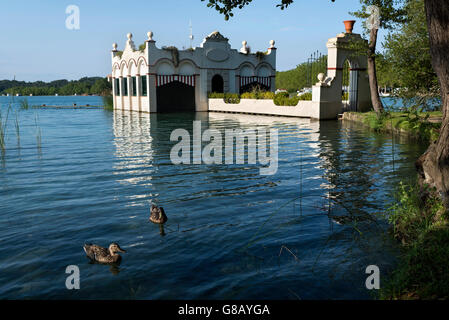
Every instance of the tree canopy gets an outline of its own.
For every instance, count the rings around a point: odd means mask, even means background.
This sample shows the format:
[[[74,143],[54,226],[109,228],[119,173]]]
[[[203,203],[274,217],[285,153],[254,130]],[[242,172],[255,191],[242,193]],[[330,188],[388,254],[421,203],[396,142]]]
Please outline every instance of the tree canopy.
[[[423,0],[409,0],[405,7],[406,13],[406,19],[399,29],[389,33],[384,43],[385,51],[385,56],[384,60],[389,64],[382,76],[387,82],[391,82],[394,78],[397,85],[408,89],[403,93],[409,96],[439,96],[440,90],[437,76],[432,66],[429,37]]]
[[[8,93],[12,95],[18,94],[23,95],[29,95],[31,94],[35,96],[44,95],[53,95],[57,94],[62,95],[72,95],[76,94],[80,95],[87,94],[93,94],[102,95],[109,94],[111,90],[111,85],[106,78],[96,77],[85,77],[78,80],[70,81],[64,79],[62,80],[56,80],[48,83],[41,81],[31,82],[3,80],[0,81],[0,93],[4,94]]]
[[[215,8],[218,12],[224,15],[226,21],[227,20],[234,15],[233,12],[234,9],[241,9],[248,5],[252,3],[252,0],[200,0],[203,1],[208,1],[207,7]],[[276,6],[282,10],[286,8],[295,1],[293,0],[275,0]],[[331,2],[335,2],[335,0],[330,0]]]

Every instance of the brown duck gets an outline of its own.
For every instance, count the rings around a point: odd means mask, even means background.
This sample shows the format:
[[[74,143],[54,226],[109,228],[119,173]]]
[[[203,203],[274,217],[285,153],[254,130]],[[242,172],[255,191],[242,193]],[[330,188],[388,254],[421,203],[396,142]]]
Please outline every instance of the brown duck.
[[[166,223],[168,219],[163,208],[162,207],[158,207],[154,205],[152,205],[150,212],[150,216],[149,220],[154,223],[162,225]]]
[[[117,243],[111,243],[107,249],[97,245],[90,244],[86,244],[82,247],[86,253],[87,257],[88,257],[93,261],[105,264],[116,264],[121,262],[121,257],[118,252],[126,253],[126,251],[121,248]]]

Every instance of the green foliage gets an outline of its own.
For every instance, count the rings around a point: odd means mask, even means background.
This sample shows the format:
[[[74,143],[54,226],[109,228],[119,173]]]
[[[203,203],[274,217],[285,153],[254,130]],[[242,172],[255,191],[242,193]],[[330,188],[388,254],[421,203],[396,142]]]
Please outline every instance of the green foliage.
[[[359,114],[364,124],[365,124],[375,131],[380,132],[388,132],[393,130],[397,130],[408,134],[409,136],[414,137],[423,141],[430,142],[437,140],[440,133],[441,123],[428,121],[430,117],[442,117],[442,112],[424,112],[419,108],[415,107],[406,111],[398,112],[385,112],[378,114],[374,112],[368,112]]]
[[[274,104],[278,106],[296,106],[300,100],[299,97],[295,96],[291,98],[290,98],[288,93],[282,92],[277,94],[276,95],[273,101],[274,101]]]
[[[232,11],[237,8],[241,9],[252,2],[252,0],[200,0],[203,1],[208,1],[207,7],[213,8],[225,16],[225,20],[227,20],[234,15]],[[279,6],[282,10],[288,7],[294,0],[276,0],[278,8]],[[331,0],[334,1],[336,0]]]
[[[162,47],[162,49],[167,51],[171,52],[172,58],[173,63],[176,68],[179,64],[179,51],[177,47],[173,46],[169,46],[167,47]]]
[[[267,53],[265,52],[257,51],[256,54],[257,59],[260,61],[264,59]]]
[[[146,48],[146,43],[142,43],[144,44],[139,45],[139,51],[144,52]]]
[[[111,85],[107,80],[106,78],[97,79],[90,89],[90,93],[93,94],[98,94],[103,96],[110,95],[112,90]]]
[[[239,94],[227,93],[217,93],[213,92],[208,94],[208,97],[212,99],[223,99],[225,103],[232,104],[236,104],[240,103],[240,96]]]
[[[265,91],[260,89],[260,87],[253,87],[253,90],[250,92],[246,92],[241,94],[241,98],[244,99],[274,99],[275,95],[273,92],[269,91]]]
[[[431,116],[436,117],[442,117],[442,112],[436,112],[431,113],[427,112],[423,112],[418,108],[413,108],[402,112],[386,112],[378,114],[374,112],[369,112],[360,114],[364,123],[372,129],[378,132],[385,132],[387,131],[398,130],[423,141],[430,142],[437,140],[439,135],[439,131],[441,127],[441,123],[430,122],[429,119]]]
[[[407,0],[360,0],[361,5],[361,9],[355,12],[351,12],[351,14],[358,18],[362,20],[364,28],[367,33],[369,32],[366,25],[366,22],[370,15],[368,12],[367,8],[372,5],[377,6],[380,10],[380,27],[386,29],[390,29],[394,28],[398,24],[403,23],[405,19],[406,12],[403,6]]]
[[[435,195],[435,191],[425,187],[422,191],[417,183],[408,185],[401,182],[396,193],[397,201],[390,206],[387,211],[388,215],[388,221],[392,224],[394,236],[405,244],[409,244],[419,238],[423,231],[427,231],[442,218],[442,212],[444,212],[444,206],[440,198]],[[427,197],[423,197],[424,193]]]
[[[112,88],[111,85],[106,78],[94,77],[87,77],[74,81],[62,80],[58,80],[47,83],[41,81],[31,82],[10,81],[6,80],[0,81],[0,89],[3,94],[8,93],[12,95],[19,94],[25,96],[34,95],[32,96],[52,95],[59,94],[57,95],[90,94],[96,94],[100,95],[109,94]]]
[[[299,100],[304,101],[311,101],[312,99],[312,93],[308,92],[306,93],[305,93],[298,97]]]
[[[398,267],[394,272],[381,291],[381,299],[426,299],[449,298],[449,272],[447,272],[449,263],[449,235],[448,214],[442,202],[433,190],[426,186],[420,188],[416,182],[408,185],[401,182],[395,195],[397,200],[387,209],[387,216],[393,228],[394,236],[404,244],[405,250]]]
[[[110,111],[114,110],[113,109],[113,96],[111,95],[106,95],[102,97],[103,101],[104,109]]]
[[[208,97],[212,99],[224,99],[225,103],[236,104],[240,103],[240,99],[260,99],[273,100],[276,105],[281,106],[296,106],[300,99],[295,96],[290,98],[288,93],[280,93],[275,95],[273,92],[254,89],[253,91],[249,92],[242,93],[241,95],[237,94],[225,93],[209,93]]]
[[[240,98],[238,94],[227,93],[224,95],[224,99],[225,103],[233,104],[237,104],[240,103]]]
[[[383,72],[383,78],[387,77],[386,85],[395,84],[400,87],[408,89],[402,90],[398,94],[403,98],[412,98],[417,96],[426,97],[433,97],[441,95],[437,76],[432,67],[429,37],[423,0],[409,0],[405,7],[407,14],[407,19],[398,30],[389,33],[384,44],[386,50],[383,64],[387,63],[389,68]],[[396,79],[394,82],[392,78]]]
[[[376,71],[378,79],[378,85],[381,87],[399,88],[401,86],[399,78],[396,71],[394,69],[394,60],[387,58],[385,54],[378,54],[376,57]]]

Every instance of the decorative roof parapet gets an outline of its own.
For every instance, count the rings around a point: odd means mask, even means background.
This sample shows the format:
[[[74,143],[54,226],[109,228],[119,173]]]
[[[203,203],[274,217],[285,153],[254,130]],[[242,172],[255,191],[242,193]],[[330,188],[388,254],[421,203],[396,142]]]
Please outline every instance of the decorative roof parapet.
[[[126,43],[125,50],[129,50],[136,51],[136,48],[134,43],[132,39],[133,36],[132,33],[128,33],[127,36],[128,39]]]
[[[214,31],[205,38],[205,41],[214,41],[223,42],[227,42],[229,39],[225,37],[218,31]]]

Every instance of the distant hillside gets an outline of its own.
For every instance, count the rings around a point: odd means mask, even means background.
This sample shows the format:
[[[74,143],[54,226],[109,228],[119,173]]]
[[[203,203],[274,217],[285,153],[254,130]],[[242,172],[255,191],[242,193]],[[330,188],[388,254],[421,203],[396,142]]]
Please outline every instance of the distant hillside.
[[[50,82],[37,81],[35,82],[28,82],[12,80],[0,80],[0,94],[6,94],[8,93],[12,95],[18,94],[23,95],[29,95],[31,94],[36,96],[43,95],[53,95],[57,94],[62,95],[71,95],[76,94],[80,95],[85,94],[97,94],[101,95],[110,93],[111,87],[106,78],[98,77],[85,77],[78,80],[68,81],[70,80],[57,80]]]

